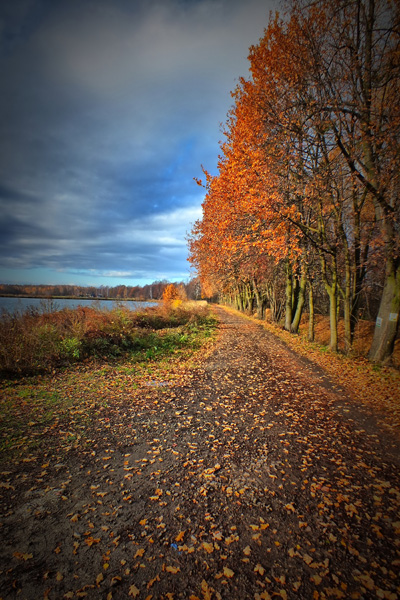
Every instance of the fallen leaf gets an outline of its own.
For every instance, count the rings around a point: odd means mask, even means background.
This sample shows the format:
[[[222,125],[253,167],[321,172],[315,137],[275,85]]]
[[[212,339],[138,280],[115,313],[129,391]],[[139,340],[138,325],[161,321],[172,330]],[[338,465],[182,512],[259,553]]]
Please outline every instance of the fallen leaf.
[[[14,552],[13,555],[16,558],[20,560],[24,560],[25,561],[30,559],[33,558],[33,555],[29,553]]]
[[[234,576],[234,572],[229,568],[228,567],[224,567],[223,570],[224,575],[228,578],[232,578]]]
[[[214,549],[214,545],[212,543],[204,542],[203,542],[202,546],[206,551],[208,553],[212,553]]]
[[[136,598],[140,593],[140,591],[134,584],[130,586],[128,594],[134,598]]]
[[[171,566],[167,566],[165,571],[175,574],[180,571],[180,568],[178,567]]]
[[[160,579],[159,575],[155,575],[157,576],[155,577],[148,582],[146,588],[147,586],[147,590],[148,589],[153,586],[156,581],[160,581]]]
[[[91,536],[89,536],[86,540],[85,538],[85,543],[90,547],[95,544],[99,543],[100,542],[100,538],[94,538]]]

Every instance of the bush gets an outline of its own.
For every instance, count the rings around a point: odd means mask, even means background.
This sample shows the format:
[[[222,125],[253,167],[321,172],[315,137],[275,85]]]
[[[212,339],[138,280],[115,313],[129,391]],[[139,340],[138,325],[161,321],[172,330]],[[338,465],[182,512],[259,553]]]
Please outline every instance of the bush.
[[[58,365],[73,363],[91,357],[103,359],[107,357],[114,358],[128,354],[133,355],[137,354],[149,359],[164,354],[168,354],[186,345],[192,345],[194,337],[204,329],[205,335],[213,321],[209,314],[208,309],[203,307],[198,310],[190,309],[183,304],[176,305],[172,302],[133,313],[128,308],[118,307],[111,311],[80,307],[76,310],[66,309],[53,313],[26,312],[14,315],[4,313],[0,320],[0,371],[20,374],[53,368]]]

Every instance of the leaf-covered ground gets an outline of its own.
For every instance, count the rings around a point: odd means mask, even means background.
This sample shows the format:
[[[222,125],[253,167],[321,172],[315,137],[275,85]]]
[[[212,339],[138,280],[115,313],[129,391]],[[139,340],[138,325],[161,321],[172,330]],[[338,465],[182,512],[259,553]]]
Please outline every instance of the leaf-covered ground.
[[[217,308],[222,325],[216,348],[194,369],[173,370],[163,381],[154,372],[138,386],[134,374],[106,369],[99,373],[95,387],[93,374],[54,374],[52,391],[62,397],[71,394],[71,404],[60,421],[55,417],[39,427],[49,445],[2,465],[2,490],[0,599],[76,598],[103,599],[266,599],[379,598],[391,600],[400,597],[400,464],[398,439],[346,398],[345,393],[258,324]]]

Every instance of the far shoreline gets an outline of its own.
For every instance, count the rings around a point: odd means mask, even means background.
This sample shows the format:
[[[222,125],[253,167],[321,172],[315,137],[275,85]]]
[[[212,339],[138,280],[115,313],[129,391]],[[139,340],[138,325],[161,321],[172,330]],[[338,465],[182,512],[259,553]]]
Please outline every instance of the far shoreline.
[[[73,300],[90,300],[94,301],[98,300],[103,301],[110,301],[115,302],[120,301],[147,302],[159,302],[158,299],[129,298],[115,297],[103,297],[95,296],[97,297],[87,296],[71,296],[73,295],[64,296],[42,295],[44,296],[35,295],[37,296],[18,294],[8,294],[0,293],[0,297],[9,298],[13,298],[36,299],[49,300],[53,299],[66,300],[70,299]]]

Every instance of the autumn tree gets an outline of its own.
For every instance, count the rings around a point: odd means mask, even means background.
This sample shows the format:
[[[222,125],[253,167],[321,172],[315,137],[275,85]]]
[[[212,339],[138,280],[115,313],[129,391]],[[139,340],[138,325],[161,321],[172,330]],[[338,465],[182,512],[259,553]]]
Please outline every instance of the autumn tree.
[[[400,214],[399,191],[399,132],[400,122],[399,91],[400,73],[399,2],[386,0],[325,1],[315,3],[312,9],[314,17],[313,21],[304,17],[310,10],[305,1],[295,0],[291,6],[298,18],[312,57],[311,70],[314,86],[318,93],[315,109],[324,115],[338,148],[350,171],[373,203],[379,238],[375,243],[384,247],[385,275],[381,300],[370,356],[371,360],[382,361],[388,359],[392,351],[398,328],[400,305],[400,281],[399,222]]]
[[[232,293],[239,309],[250,309],[256,301],[258,313],[263,314],[262,303],[267,299],[271,272],[285,274],[285,328],[297,332],[308,290],[311,339],[313,327],[314,286],[323,285],[328,296],[332,351],[338,348],[338,316],[343,310],[346,349],[351,347],[364,281],[373,274],[378,255],[384,256],[385,274],[381,303],[370,355],[373,360],[383,360],[390,356],[398,326],[400,299],[399,204],[398,198],[399,80],[399,2],[386,0],[318,1],[294,0],[288,3],[287,18],[273,17],[258,44],[250,49],[250,79],[241,79],[233,95],[235,103],[228,115],[217,176],[206,175],[206,197],[203,206],[203,217],[195,226],[190,242],[191,259],[203,280],[227,297]]]

